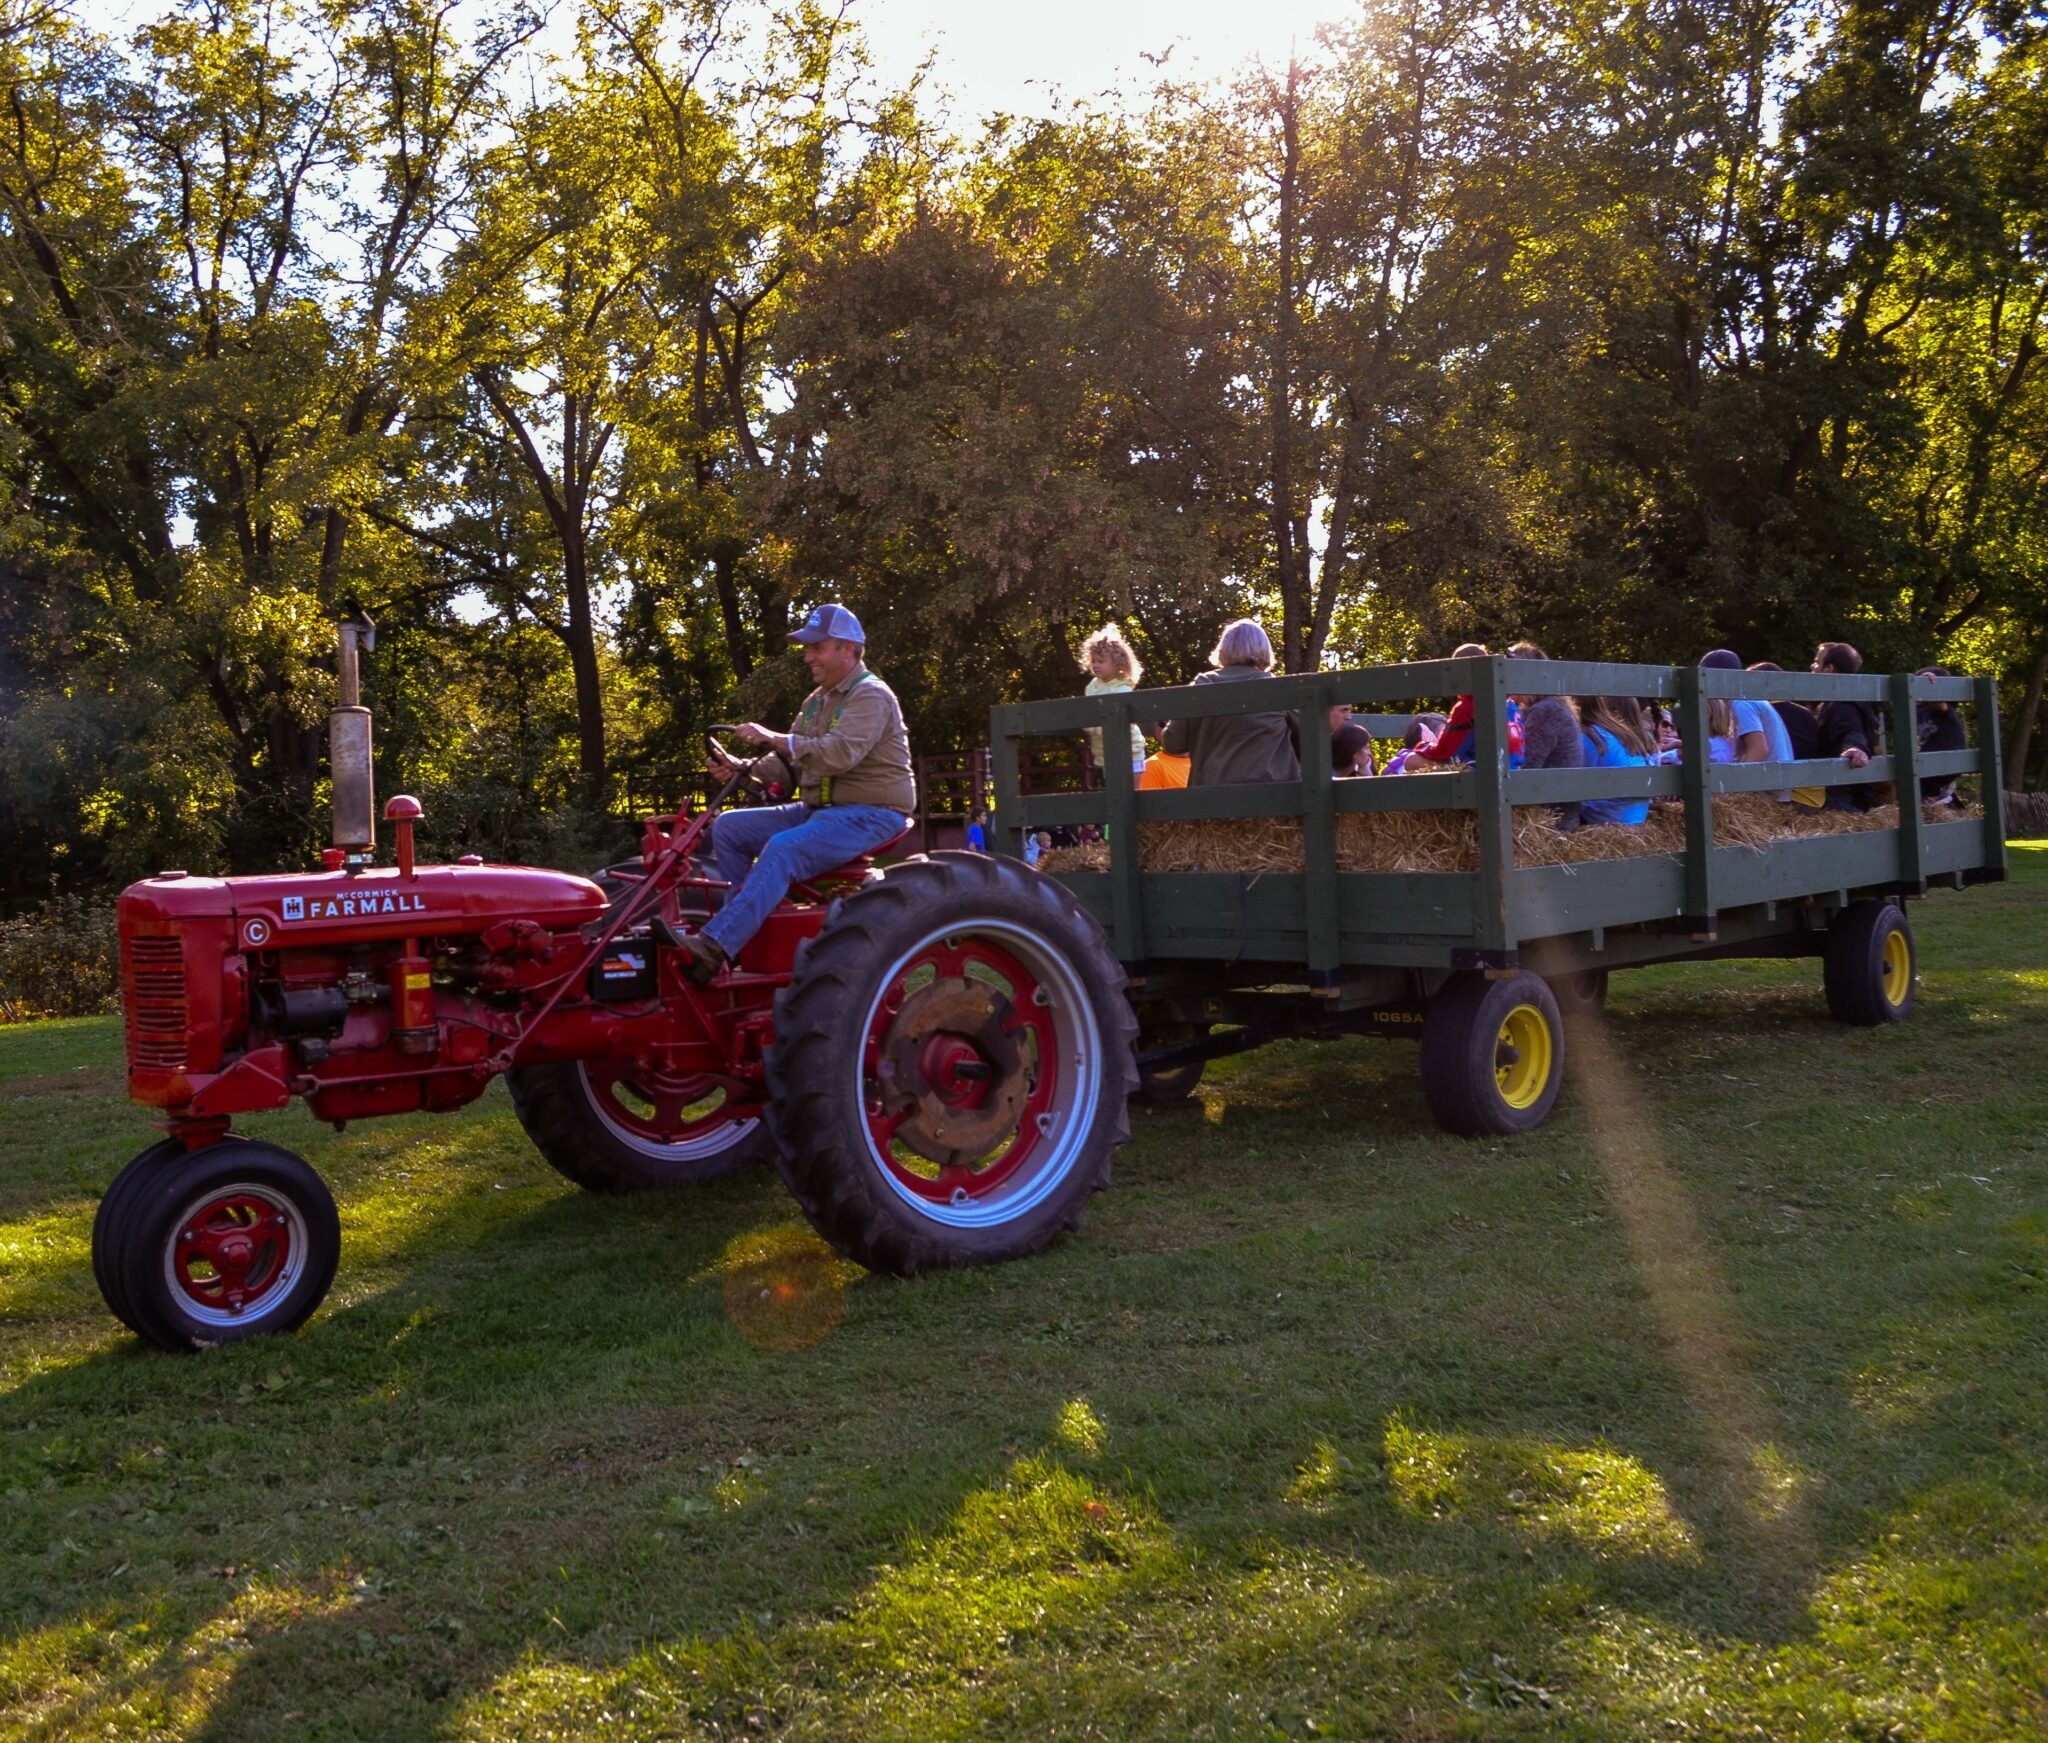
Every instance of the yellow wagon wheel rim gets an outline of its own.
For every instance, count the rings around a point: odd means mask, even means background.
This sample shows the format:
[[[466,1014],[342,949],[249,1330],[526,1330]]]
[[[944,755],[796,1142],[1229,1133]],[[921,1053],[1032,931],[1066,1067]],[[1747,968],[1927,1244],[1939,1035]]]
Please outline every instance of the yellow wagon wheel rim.
[[[1891,1007],[1902,1005],[1910,989],[1912,976],[1912,957],[1910,945],[1903,930],[1894,928],[1886,937],[1883,949],[1882,970],[1883,995]]]
[[[1498,1092],[1505,1105],[1518,1111],[1532,1107],[1540,1099],[1552,1073],[1553,1041],[1548,1023],[1539,1007],[1524,1003],[1508,1011],[1498,1032],[1495,1056],[1495,1076]]]

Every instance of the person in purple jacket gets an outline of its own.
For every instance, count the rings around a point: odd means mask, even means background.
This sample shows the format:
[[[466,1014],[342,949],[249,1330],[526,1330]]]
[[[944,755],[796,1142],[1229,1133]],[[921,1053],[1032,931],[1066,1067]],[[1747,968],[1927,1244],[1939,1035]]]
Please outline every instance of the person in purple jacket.
[[[1559,696],[1532,697],[1524,695],[1512,699],[1522,708],[1522,767],[1528,769],[1586,767],[1585,742],[1577,709],[1571,698]],[[1577,830],[1582,818],[1581,802],[1574,801],[1552,807],[1553,821],[1560,830]],[[1510,659],[1549,660],[1549,656],[1539,645],[1527,640],[1513,644],[1507,652]]]

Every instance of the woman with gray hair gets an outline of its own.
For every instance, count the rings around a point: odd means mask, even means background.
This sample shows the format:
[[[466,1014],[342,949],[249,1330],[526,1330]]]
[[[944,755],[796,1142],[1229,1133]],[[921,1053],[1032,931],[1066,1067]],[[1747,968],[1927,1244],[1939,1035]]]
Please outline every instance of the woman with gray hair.
[[[1264,713],[1167,722],[1160,731],[1160,742],[1168,753],[1190,757],[1189,786],[1199,786],[1300,780],[1298,727],[1290,714]],[[1211,670],[1196,677],[1196,686],[1271,679],[1274,654],[1268,634],[1252,619],[1238,619],[1225,626],[1210,657]]]

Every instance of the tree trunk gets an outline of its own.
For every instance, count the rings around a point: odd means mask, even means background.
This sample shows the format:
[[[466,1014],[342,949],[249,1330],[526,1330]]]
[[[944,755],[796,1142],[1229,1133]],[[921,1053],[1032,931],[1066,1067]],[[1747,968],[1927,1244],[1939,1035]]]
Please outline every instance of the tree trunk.
[[[2031,742],[2048,673],[2048,636],[2044,636],[2030,668],[2022,702],[2015,718],[2009,743],[2004,782],[2008,790],[2025,791],[2025,777]]]
[[[568,613],[565,640],[571,662],[575,688],[579,741],[579,770],[593,800],[599,796],[606,773],[606,755],[603,704],[588,585],[587,554],[578,515],[576,523],[564,529],[564,579]]]
[[[730,660],[735,676],[744,680],[753,670],[754,661],[743,615],[736,574],[741,548],[736,541],[720,540],[712,552],[713,577]]]
[[[1292,371],[1296,320],[1295,285],[1299,145],[1297,106],[1298,68],[1291,59],[1282,110],[1283,154],[1279,187],[1278,281],[1269,394],[1271,455],[1270,470],[1270,519],[1282,605],[1281,665],[1287,671],[1302,671],[1310,632],[1302,570],[1295,547]]]

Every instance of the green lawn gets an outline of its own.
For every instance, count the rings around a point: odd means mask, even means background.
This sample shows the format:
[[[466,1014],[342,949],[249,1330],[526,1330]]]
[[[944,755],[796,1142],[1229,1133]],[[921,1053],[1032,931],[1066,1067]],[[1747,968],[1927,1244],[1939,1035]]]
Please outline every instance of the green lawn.
[[[1286,1046],[1216,1066],[1193,1106],[1144,1114],[1083,1234],[1038,1262],[903,1285],[827,1266],[767,1174],[661,1199],[600,1201],[569,1190],[528,1148],[500,1091],[466,1114],[327,1129],[284,1115],[249,1128],[305,1152],[336,1188],[347,1244],[336,1291],[301,1336],[181,1360],[140,1347],[98,1302],[86,1250],[96,1193],[152,1133],[121,1096],[116,1024],[99,1020],[0,1031],[0,1725],[22,1737],[1599,1738],[2019,1739],[2048,1731],[2048,852],[2037,843],[2006,886],[1916,904],[1922,1004],[1897,1030],[1847,1031],[1827,1021],[1814,963],[1719,964],[1618,978],[1606,1050],[1581,1049],[1557,1116],[1529,1139],[1468,1145],[1434,1134],[1401,1043]]]

